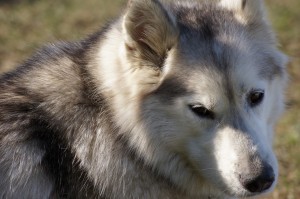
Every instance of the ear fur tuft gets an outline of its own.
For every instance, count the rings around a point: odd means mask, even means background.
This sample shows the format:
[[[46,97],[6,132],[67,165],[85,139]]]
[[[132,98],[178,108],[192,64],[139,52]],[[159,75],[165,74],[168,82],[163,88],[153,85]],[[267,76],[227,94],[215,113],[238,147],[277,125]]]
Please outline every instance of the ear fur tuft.
[[[125,15],[123,23],[123,31],[125,35],[125,40],[127,47],[131,50],[136,52],[134,53],[130,53],[145,61],[149,61],[149,64],[153,64],[156,66],[160,66],[164,59],[168,51],[172,46],[176,44],[178,36],[178,32],[174,16],[157,0],[130,0],[128,4],[128,9]]]

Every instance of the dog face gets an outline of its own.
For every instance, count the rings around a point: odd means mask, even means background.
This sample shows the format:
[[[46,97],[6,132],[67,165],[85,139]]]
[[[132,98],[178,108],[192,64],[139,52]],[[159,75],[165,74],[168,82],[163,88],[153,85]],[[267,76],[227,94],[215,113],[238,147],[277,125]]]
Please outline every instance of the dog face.
[[[231,67],[221,70],[216,66],[215,57],[203,59],[203,52],[208,50],[205,46],[193,60],[189,55],[187,57],[181,53],[169,57],[166,67],[172,72],[154,93],[151,97],[146,100],[143,106],[145,110],[144,115],[145,120],[151,118],[150,126],[151,132],[159,133],[165,145],[185,157],[192,167],[217,187],[233,196],[247,196],[264,192],[272,189],[277,179],[277,162],[272,150],[272,128],[283,106],[281,93],[278,89],[283,85],[282,76],[277,74],[270,78],[264,77],[259,68],[265,59],[271,59],[264,56],[251,56],[250,52],[244,54],[240,48],[228,53],[235,57],[230,63]],[[151,110],[161,113],[153,116]]]
[[[129,111],[134,112],[135,124],[128,124],[130,130],[139,129],[137,133],[130,135],[132,144],[150,162],[159,165],[163,162],[170,167],[176,167],[176,163],[168,164],[164,161],[175,155],[183,165],[184,171],[192,174],[197,184],[207,184],[225,195],[240,197],[256,195],[272,190],[276,183],[278,172],[276,159],[272,150],[272,141],[273,127],[283,109],[283,90],[286,78],[284,67],[285,57],[276,49],[274,37],[264,15],[261,1],[230,1],[224,0],[219,2],[207,3],[192,2],[172,5],[167,9],[157,1],[131,1],[123,23],[125,61],[128,71],[132,71],[128,77],[130,83],[125,94],[132,97],[126,102],[129,107],[139,107]],[[183,177],[173,177],[169,177],[179,185],[180,181],[189,182]],[[123,117],[123,113],[128,116],[128,112],[119,111],[118,120]],[[165,169],[166,175],[173,175],[171,169]]]

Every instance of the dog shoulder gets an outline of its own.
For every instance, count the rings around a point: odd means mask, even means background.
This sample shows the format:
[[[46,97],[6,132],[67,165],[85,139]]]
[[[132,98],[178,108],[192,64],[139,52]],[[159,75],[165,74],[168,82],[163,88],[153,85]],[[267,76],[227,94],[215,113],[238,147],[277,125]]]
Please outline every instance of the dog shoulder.
[[[78,59],[81,46],[80,44],[59,43],[59,44],[48,45],[40,50],[16,70],[3,75],[0,79],[0,155],[0,178],[2,179],[0,183],[0,198],[47,198],[51,197],[53,186],[53,179],[51,179],[42,164],[46,151],[40,139],[35,135],[39,130],[39,123],[43,120],[47,120],[48,115],[47,112],[51,109],[50,104],[56,103],[56,107],[59,102],[61,107],[67,101],[74,101],[75,96],[81,96],[76,89],[80,84],[81,79]],[[64,97],[69,99],[61,101]],[[72,86],[66,86],[67,84]]]

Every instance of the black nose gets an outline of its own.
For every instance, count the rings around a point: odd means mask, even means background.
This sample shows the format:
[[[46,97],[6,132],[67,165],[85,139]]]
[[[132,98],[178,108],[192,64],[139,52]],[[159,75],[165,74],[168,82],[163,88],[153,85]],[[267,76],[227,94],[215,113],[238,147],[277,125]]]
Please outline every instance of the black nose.
[[[275,177],[273,169],[270,165],[266,164],[261,170],[258,174],[250,177],[250,175],[245,175],[247,176],[240,175],[240,181],[244,188],[253,193],[257,193],[262,192],[270,188],[272,185],[275,179]]]

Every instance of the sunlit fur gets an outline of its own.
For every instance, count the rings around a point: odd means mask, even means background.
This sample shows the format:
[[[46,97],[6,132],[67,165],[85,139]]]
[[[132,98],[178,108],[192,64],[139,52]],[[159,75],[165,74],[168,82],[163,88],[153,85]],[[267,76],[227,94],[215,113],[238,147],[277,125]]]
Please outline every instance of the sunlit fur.
[[[285,70],[286,57],[277,49],[276,39],[268,22],[262,0],[181,1],[131,0],[124,14],[100,31],[77,43],[59,43],[45,47],[16,70],[0,78],[0,198],[171,198],[243,198],[271,191],[275,186],[278,176],[277,160],[272,149],[273,128],[284,108],[284,92],[287,76]],[[239,182],[240,175],[255,176],[265,162],[272,166],[276,177],[272,187],[262,193],[250,193]],[[188,106],[200,104],[213,112],[214,118],[206,118],[195,114]],[[249,103],[249,93],[256,89],[264,91],[264,100],[253,108]]]

